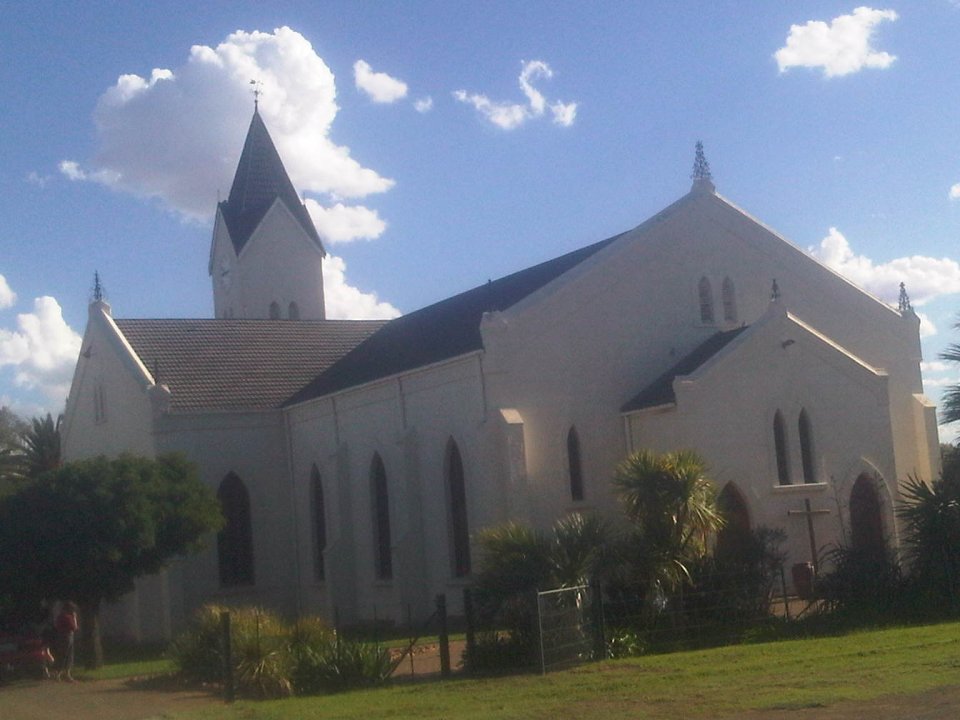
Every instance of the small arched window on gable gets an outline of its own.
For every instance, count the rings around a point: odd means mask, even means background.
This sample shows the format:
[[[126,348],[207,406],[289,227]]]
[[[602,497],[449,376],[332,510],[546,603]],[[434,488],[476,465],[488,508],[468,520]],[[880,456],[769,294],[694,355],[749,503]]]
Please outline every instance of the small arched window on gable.
[[[723,314],[724,322],[731,323],[736,322],[737,318],[737,311],[734,285],[732,281],[729,277],[725,277],[722,284],[722,296]]]
[[[324,496],[321,476],[315,463],[311,469],[311,478],[310,482],[311,492],[311,510],[314,546],[314,575],[316,580],[321,581],[325,580],[325,560],[324,556],[327,540]]]
[[[371,487],[374,537],[375,569],[377,580],[392,580],[392,549],[387,478],[383,462],[379,454],[375,452],[371,466]]]
[[[812,433],[811,424],[807,413],[804,408],[800,413],[798,425],[804,483],[808,484],[817,482],[814,458]]]
[[[288,316],[290,320],[300,320],[300,313],[299,308],[296,302],[290,302],[288,309]]]
[[[571,427],[568,433],[567,440],[567,456],[571,499],[574,501],[582,501],[584,498],[584,488],[582,468],[581,451],[579,437],[575,427]]]
[[[270,303],[269,310],[269,318],[273,320],[280,319],[280,308],[278,303],[274,301]]]
[[[448,501],[449,536],[451,552],[452,569],[454,577],[467,577],[471,571],[471,561],[467,503],[464,470],[461,454],[455,441],[451,438],[447,446],[446,469]]]
[[[698,290],[700,314],[700,319],[703,324],[712,324],[714,321],[714,309],[711,283],[707,277],[703,275],[698,284]]]
[[[217,542],[220,585],[224,587],[250,585],[254,584],[254,574],[251,519],[249,494],[244,484],[236,474],[230,472],[220,484],[217,494],[225,521],[225,525],[218,535]]]
[[[781,413],[778,409],[774,417],[773,427],[778,479],[779,485],[787,485],[791,484],[790,475],[788,450],[787,445],[785,424]]]

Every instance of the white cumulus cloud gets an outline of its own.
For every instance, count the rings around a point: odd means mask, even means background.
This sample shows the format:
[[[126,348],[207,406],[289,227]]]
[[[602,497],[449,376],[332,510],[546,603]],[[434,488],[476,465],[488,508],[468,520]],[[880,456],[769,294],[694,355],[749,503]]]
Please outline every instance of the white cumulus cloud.
[[[12,290],[4,276],[0,273],[0,309],[12,307],[15,302],[17,297],[15,292]]]
[[[529,120],[543,116],[548,108],[555,124],[568,127],[575,121],[578,103],[549,102],[533,84],[534,80],[542,78],[549,79],[553,77],[553,70],[543,61],[536,60],[522,63],[522,70],[518,80],[522,92],[527,100],[525,104],[492,101],[485,95],[458,90],[453,93],[454,98],[463,103],[471,105],[489,121],[504,130],[513,130]]]
[[[949,191],[949,199],[954,200],[960,199],[960,183],[956,183],[952,185]]]
[[[328,255],[323,263],[323,276],[326,311],[327,317],[333,319],[390,319],[401,315],[400,311],[387,302],[380,301],[375,293],[365,293],[345,282],[346,265],[342,258]]]
[[[15,385],[30,389],[38,389],[57,405],[62,405],[67,396],[75,363],[81,347],[81,336],[64,321],[60,305],[52,296],[35,298],[33,312],[17,315],[17,329],[0,329],[0,368],[13,367]]]
[[[433,106],[433,100],[431,96],[427,96],[414,101],[414,107],[416,111],[422,114],[429,112]]]
[[[373,102],[386,104],[395,102],[407,96],[408,88],[406,83],[382,72],[375,72],[367,62],[361,59],[355,62],[353,67],[356,87],[368,95]]]
[[[376,211],[362,206],[346,206],[339,202],[327,208],[311,199],[307,199],[306,206],[317,230],[324,239],[332,243],[347,242],[358,239],[376,239],[386,230],[386,223],[381,219]]]
[[[899,17],[894,10],[879,10],[862,6],[855,9],[852,14],[836,17],[828,24],[822,21],[810,21],[803,25],[792,25],[785,45],[773,54],[781,73],[792,67],[822,68],[825,77],[842,76],[868,68],[888,68],[897,58],[889,53],[875,50],[871,45],[872,35],[877,25],[884,21],[894,21]]]
[[[205,221],[213,216],[218,190],[222,196],[229,190],[252,109],[251,80],[260,80],[259,109],[295,186],[303,192],[335,195],[340,198],[360,198],[389,189],[395,183],[355,160],[347,147],[334,143],[329,136],[337,112],[335,76],[305,37],[286,26],[269,33],[236,31],[215,47],[194,45],[184,63],[174,70],[154,69],[147,78],[125,73],[99,99],[94,115],[98,149],[88,166],[68,158],[59,165],[62,173],[70,179],[95,181],[119,190],[158,199],[183,215]]]
[[[878,264],[868,257],[854,253],[847,239],[838,229],[832,226],[817,247],[808,248],[809,253],[826,265],[882,300],[896,306],[899,296],[899,286],[903,281],[913,306],[921,306],[939,296],[960,293],[960,263],[950,258],[935,258],[917,255],[897,258],[885,263]],[[937,329],[919,313],[922,322],[921,331],[923,335],[933,335]]]

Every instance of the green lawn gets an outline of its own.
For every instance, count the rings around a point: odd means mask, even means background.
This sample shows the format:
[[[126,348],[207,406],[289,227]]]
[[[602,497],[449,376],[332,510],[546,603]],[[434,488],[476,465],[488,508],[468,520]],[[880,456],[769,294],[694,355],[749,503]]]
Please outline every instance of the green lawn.
[[[334,695],[267,702],[240,701],[228,707],[219,704],[203,711],[171,716],[179,720],[298,720],[341,718],[414,718],[422,720],[445,718],[567,718],[578,720],[625,718],[700,718],[735,717],[749,711],[829,706],[842,701],[867,702],[891,695],[907,696],[942,687],[960,686],[960,622],[849,634],[845,636],[748,645],[596,663],[542,677],[533,675],[396,685],[379,689]]]

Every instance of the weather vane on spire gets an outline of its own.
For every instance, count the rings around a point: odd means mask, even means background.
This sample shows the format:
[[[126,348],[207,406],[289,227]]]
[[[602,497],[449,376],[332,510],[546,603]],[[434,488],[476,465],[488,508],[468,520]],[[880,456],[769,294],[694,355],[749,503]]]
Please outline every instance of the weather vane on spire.
[[[255,111],[259,110],[258,109],[258,103],[260,95],[263,93],[262,88],[262,82],[258,79],[251,79],[249,83],[253,88],[252,92],[253,92],[255,104]]]
[[[698,140],[695,147],[695,160],[691,177],[694,181],[701,180],[712,181],[712,176],[709,164],[705,156],[702,142]]]

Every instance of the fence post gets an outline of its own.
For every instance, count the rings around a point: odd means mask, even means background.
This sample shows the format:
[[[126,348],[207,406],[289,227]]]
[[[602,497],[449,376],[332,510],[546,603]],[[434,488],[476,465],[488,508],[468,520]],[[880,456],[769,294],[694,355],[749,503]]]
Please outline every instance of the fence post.
[[[785,575],[782,563],[779,568],[779,572],[781,581],[781,587],[786,619],[787,621],[791,620],[789,601],[786,588]]]
[[[451,674],[449,640],[447,620],[446,597],[442,593],[436,595],[436,607],[439,624],[439,647],[441,670],[441,676],[444,678],[449,678]]]
[[[475,619],[475,612],[473,604],[473,596],[471,587],[465,587],[463,590],[463,603],[465,618],[466,664],[469,671],[469,664],[476,656],[476,641],[475,634],[476,630]]]
[[[235,698],[235,691],[233,671],[231,636],[231,623],[230,612],[226,610],[220,613],[221,636],[223,649],[223,670],[224,698],[227,703],[232,703]]]
[[[591,600],[591,608],[594,643],[594,659],[599,660],[604,659],[606,655],[605,626],[603,608],[603,596],[601,584],[595,579],[590,582]]]

